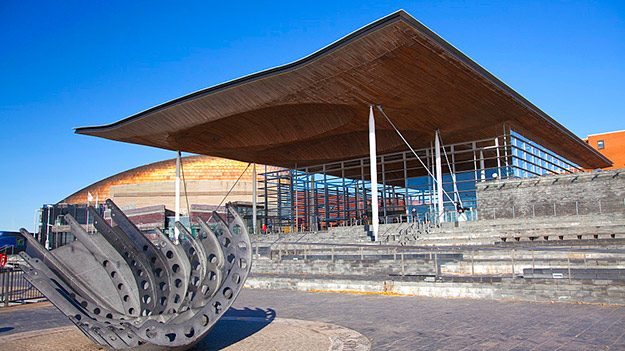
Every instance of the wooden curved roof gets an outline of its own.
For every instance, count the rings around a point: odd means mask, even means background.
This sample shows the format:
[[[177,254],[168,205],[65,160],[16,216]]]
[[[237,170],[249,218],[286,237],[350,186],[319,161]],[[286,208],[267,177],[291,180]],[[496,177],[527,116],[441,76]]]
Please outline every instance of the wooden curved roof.
[[[492,137],[502,134],[504,123],[535,141],[585,168],[609,167],[611,162],[553,119],[404,11],[398,11],[364,27],[313,54],[295,62],[240,78],[184,96],[108,125],[77,128],[76,133],[138,144],[292,168],[366,156],[368,152],[367,123],[369,104],[380,104],[414,148],[428,147],[437,128],[447,144]],[[377,119],[377,151],[381,154],[407,149],[403,143],[382,117]]]
[[[110,188],[117,185],[136,184],[159,182],[174,182],[176,171],[176,159],[174,158],[140,166],[114,175],[101,180],[86,187],[68,196],[59,202],[74,204],[83,204],[87,203],[88,193],[91,193],[94,199],[97,195],[102,202],[110,197]],[[202,180],[236,180],[247,167],[247,163],[220,158],[205,156],[190,156],[182,158],[185,181]]]

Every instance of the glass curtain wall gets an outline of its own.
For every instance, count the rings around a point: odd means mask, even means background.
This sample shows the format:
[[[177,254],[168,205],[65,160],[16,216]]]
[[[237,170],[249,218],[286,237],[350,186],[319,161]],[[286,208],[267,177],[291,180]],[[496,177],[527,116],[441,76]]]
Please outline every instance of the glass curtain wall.
[[[296,169],[286,169],[264,173],[259,186],[259,196],[263,210],[259,212],[259,219],[272,232],[323,230],[336,226],[353,225],[369,223],[371,216],[371,191],[369,157],[361,158]],[[522,178],[583,171],[578,166],[516,132],[511,130],[502,135],[487,139],[441,146],[444,221],[475,220],[476,196],[476,183],[501,179]],[[435,150],[433,146],[423,149],[400,152],[377,156],[379,216],[381,223],[391,223],[413,221],[438,221],[437,188],[435,173]]]

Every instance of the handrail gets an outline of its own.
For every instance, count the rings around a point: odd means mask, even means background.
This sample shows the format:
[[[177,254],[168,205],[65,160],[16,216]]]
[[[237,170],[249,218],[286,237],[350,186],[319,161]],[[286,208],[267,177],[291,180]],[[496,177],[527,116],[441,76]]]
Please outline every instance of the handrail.
[[[625,254],[625,249],[609,249],[587,248],[574,248],[552,247],[541,246],[539,247],[524,247],[510,248],[494,247],[490,245],[452,246],[420,246],[373,244],[351,243],[333,243],[311,242],[304,242],[296,243],[290,242],[288,243],[281,243],[287,246],[321,246],[335,249],[340,247],[351,248],[386,249],[400,249],[404,251],[413,250],[418,250],[428,252],[453,252],[498,251],[522,250],[523,251],[544,251],[555,252],[574,253],[578,252],[582,253],[621,253]],[[259,244],[257,241],[255,244]]]

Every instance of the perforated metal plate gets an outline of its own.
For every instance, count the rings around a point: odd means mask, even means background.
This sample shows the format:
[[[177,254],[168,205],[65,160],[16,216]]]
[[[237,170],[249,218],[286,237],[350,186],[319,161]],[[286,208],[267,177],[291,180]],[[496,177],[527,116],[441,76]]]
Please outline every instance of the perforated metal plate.
[[[251,245],[245,225],[233,207],[226,205],[230,221],[221,218],[217,213],[213,213],[214,223],[199,222],[200,232],[196,239],[180,223],[176,223],[180,232],[179,243],[174,243],[160,231],[156,242],[149,241],[111,200],[107,200],[107,205],[111,210],[113,225],[109,225],[94,209],[89,208],[97,233],[88,233],[68,214],[66,219],[77,240],[69,245],[48,251],[26,230],[22,231],[34,252],[32,257],[25,253],[21,254],[26,263],[23,268],[26,278],[94,342],[110,349],[166,350],[186,350],[202,339],[236,299],[251,268]]]

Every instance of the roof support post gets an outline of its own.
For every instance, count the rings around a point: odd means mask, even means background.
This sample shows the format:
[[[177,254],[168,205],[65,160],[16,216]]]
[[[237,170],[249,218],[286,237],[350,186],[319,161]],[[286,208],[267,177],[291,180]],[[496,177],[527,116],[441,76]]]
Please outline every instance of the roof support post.
[[[496,152],[497,162],[497,170],[496,175],[497,173],[497,178],[500,179],[502,175],[501,168],[500,150],[499,137],[495,137],[495,141],[494,139]]]
[[[479,153],[479,157],[480,157],[479,161],[480,169],[480,181],[483,182],[486,180],[486,176],[485,163],[484,157],[483,148],[480,148]]]
[[[177,151],[176,164],[175,192],[175,222],[180,222],[180,185],[181,153],[180,151]],[[174,242],[178,244],[179,232],[178,227],[174,225]]]
[[[372,213],[372,232],[375,241],[378,241],[379,218],[377,180],[377,154],[376,145],[375,122],[373,109],[373,105],[371,105],[369,111],[369,118],[368,122],[369,128],[369,140],[370,162],[371,195]]]
[[[435,142],[435,154],[436,176],[436,185],[437,201],[438,219],[438,223],[442,223],[444,220],[444,205],[443,192],[442,171],[441,152],[441,148],[439,134],[439,130],[436,130],[434,144]]]
[[[253,163],[252,176],[252,222],[253,234],[258,234],[257,227],[257,174],[256,163]]]

